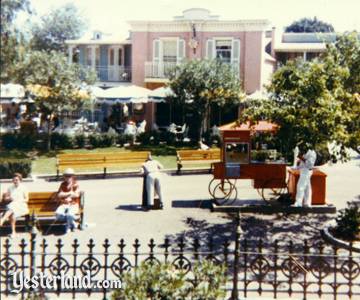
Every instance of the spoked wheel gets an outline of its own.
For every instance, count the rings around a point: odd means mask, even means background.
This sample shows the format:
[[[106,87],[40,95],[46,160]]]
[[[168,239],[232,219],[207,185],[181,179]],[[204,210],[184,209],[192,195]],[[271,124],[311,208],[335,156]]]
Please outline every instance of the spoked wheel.
[[[224,179],[224,180],[217,183],[213,189],[212,193],[210,194],[212,195],[214,200],[217,205],[229,205],[233,203],[237,198],[237,190],[235,185],[236,181],[231,182],[230,180],[226,179]]]
[[[219,183],[226,182],[226,181],[229,182],[235,186],[236,182],[236,180],[234,179],[222,179],[224,180],[213,178],[209,183],[208,188],[209,193],[213,199],[214,197],[214,192],[215,188]]]
[[[269,180],[269,181],[265,183],[263,188],[257,189],[257,190],[259,194],[265,202],[272,204],[275,201],[283,194],[288,192],[286,186],[278,188],[274,188],[270,186],[276,186],[275,181]]]

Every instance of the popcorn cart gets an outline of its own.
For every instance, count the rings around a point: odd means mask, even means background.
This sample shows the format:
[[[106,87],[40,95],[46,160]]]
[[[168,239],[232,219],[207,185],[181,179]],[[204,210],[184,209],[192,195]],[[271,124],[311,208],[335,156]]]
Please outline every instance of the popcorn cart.
[[[236,181],[240,179],[252,179],[254,188],[256,189],[264,201],[268,202],[276,198],[287,189],[286,176],[286,163],[282,161],[262,162],[257,162],[251,161],[251,138],[255,132],[263,131],[276,131],[276,125],[266,122],[262,122],[251,127],[247,124],[229,126],[230,124],[220,128],[222,136],[223,145],[221,151],[221,161],[212,164],[213,178],[210,182],[208,188],[210,194],[217,205],[229,205],[236,201],[238,193],[236,185]]]

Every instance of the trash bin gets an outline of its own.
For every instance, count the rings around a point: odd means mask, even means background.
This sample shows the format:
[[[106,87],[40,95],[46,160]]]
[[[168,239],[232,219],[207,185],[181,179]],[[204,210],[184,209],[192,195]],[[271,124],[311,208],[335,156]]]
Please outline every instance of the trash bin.
[[[314,169],[311,179],[312,194],[311,205],[326,205],[326,180],[327,174],[323,172],[318,169]],[[299,178],[300,174],[299,170],[288,169],[289,178],[288,189],[292,199],[295,203],[296,194],[297,190],[297,185]]]

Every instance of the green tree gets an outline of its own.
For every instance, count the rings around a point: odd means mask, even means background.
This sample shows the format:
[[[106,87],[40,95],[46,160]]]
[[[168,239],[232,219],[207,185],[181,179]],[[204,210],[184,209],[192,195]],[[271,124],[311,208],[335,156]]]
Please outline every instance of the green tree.
[[[0,82],[7,82],[12,79],[13,68],[21,58],[21,56],[25,50],[25,43],[23,37],[21,33],[16,27],[14,23],[18,13],[22,11],[30,12],[30,4],[28,0],[2,0],[0,8],[1,8],[1,36],[0,59]]]
[[[341,84],[342,90],[341,96],[342,104],[342,110],[347,117],[344,122],[344,125],[348,134],[345,140],[343,141],[345,145],[359,151],[360,139],[360,91],[360,34],[356,32],[352,32],[338,37],[337,41],[333,44],[328,45],[328,47],[322,59],[329,67],[329,69],[334,69],[336,65],[341,67],[344,73],[341,78],[342,80]]]
[[[34,95],[37,106],[43,115],[47,116],[50,126],[53,115],[60,112],[64,109],[73,109],[80,108],[84,101],[88,99],[88,93],[81,90],[82,83],[91,84],[95,81],[95,74],[85,70],[80,66],[76,64],[68,64],[66,56],[60,52],[54,51],[47,52],[45,51],[29,51],[25,56],[23,61],[18,64],[16,70],[16,82],[20,83],[27,87],[27,90]],[[50,127],[49,125],[48,136],[48,149],[50,149]]]
[[[328,154],[327,147],[328,142],[334,142],[339,146],[337,156],[342,159],[346,158],[346,146],[356,149],[360,142],[360,127],[359,123],[360,101],[357,79],[352,79],[352,72],[359,72],[358,65],[356,61],[360,54],[358,45],[359,41],[351,35],[345,35],[335,44],[329,46],[324,56],[317,60],[310,62],[304,62],[300,60],[289,62],[274,73],[268,89],[270,96],[269,100],[255,100],[247,103],[240,121],[248,120],[255,122],[262,119],[273,121],[280,126],[276,139],[279,148],[287,157],[291,157],[293,148],[300,143],[305,142],[312,144],[315,149],[324,155]]]
[[[285,32],[293,32],[297,33],[306,32],[334,32],[334,27],[330,24],[317,19],[315,16],[312,20],[312,18],[303,18],[299,20],[295,21],[290,25],[285,28]]]
[[[33,36],[31,41],[33,49],[50,51],[51,50],[62,51],[66,50],[65,40],[79,38],[84,33],[87,23],[80,13],[75,5],[69,3],[53,10],[48,14],[41,17],[41,22],[33,24],[31,31],[32,31]]]
[[[244,98],[239,77],[230,65],[225,64],[215,60],[192,60],[177,66],[175,70],[170,76],[170,81],[169,85],[174,93],[173,101],[176,101],[182,105],[186,105],[188,111],[192,112],[196,121],[197,136],[200,140],[203,132],[207,125],[207,121],[209,117],[210,107],[211,103],[216,103],[221,106],[239,103]]]

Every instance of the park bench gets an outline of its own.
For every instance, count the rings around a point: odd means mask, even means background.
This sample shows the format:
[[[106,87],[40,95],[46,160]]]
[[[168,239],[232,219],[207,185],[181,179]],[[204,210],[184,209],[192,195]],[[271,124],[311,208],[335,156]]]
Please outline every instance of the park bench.
[[[177,151],[177,171],[178,175],[180,173],[182,168],[185,163],[202,163],[207,162],[211,163],[220,161],[220,149],[210,149],[208,150],[181,150]]]
[[[30,226],[31,216],[34,216],[35,225],[40,226],[45,226],[50,225],[52,226],[63,225],[66,223],[63,221],[55,221],[56,217],[55,212],[59,204],[59,203],[56,197],[57,192],[30,192],[29,195],[28,207],[29,209],[29,214],[22,217],[17,220],[16,225],[18,227],[24,227],[29,230]],[[78,216],[79,220],[80,228],[83,228],[84,222],[84,192],[80,192],[80,196],[78,199],[74,199],[79,203],[79,211]],[[5,211],[7,202],[2,202],[0,205],[0,212],[1,214]],[[4,225],[6,226],[10,226],[8,220]]]
[[[106,172],[109,167],[119,167],[121,166],[139,164],[145,162],[150,152],[146,151],[140,151],[136,152],[98,153],[87,153],[67,154],[63,154],[57,155],[57,178],[59,178],[59,174],[67,168],[73,168],[76,172],[77,170],[92,169],[102,169],[103,171],[104,179],[106,176]]]

